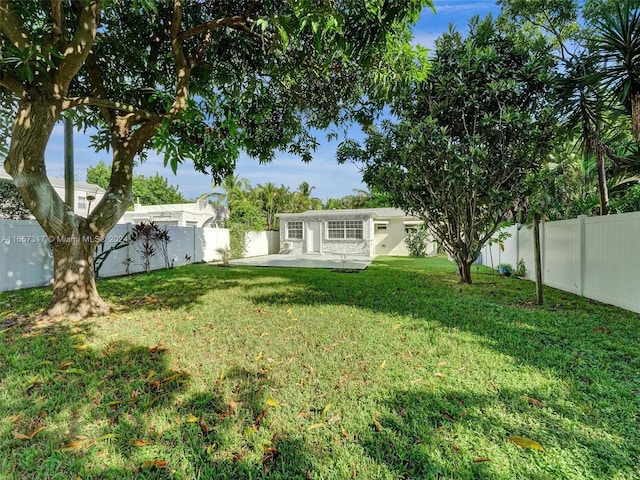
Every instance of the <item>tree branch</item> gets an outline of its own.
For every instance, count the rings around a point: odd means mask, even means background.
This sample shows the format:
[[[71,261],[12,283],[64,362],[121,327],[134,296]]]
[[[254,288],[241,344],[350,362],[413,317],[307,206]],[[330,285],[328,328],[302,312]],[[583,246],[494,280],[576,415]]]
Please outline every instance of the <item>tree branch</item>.
[[[85,61],[85,66],[88,76],[91,89],[95,99],[106,100],[108,96],[104,84],[102,75],[94,53],[90,52]],[[111,110],[107,107],[96,104],[96,106],[100,107],[103,118],[109,123],[112,119]]]
[[[174,9],[171,24],[171,46],[176,68],[177,82],[176,86],[175,99],[169,111],[169,115],[174,115],[185,110],[189,92],[190,80],[190,68],[183,50],[183,41],[180,37],[180,30],[182,19],[182,11],[183,7],[182,0],[174,0]]]
[[[24,87],[23,84],[14,77],[10,75],[5,72],[0,71],[0,86],[10,91],[19,97],[23,99],[27,95],[27,91]]]
[[[67,48],[68,44],[67,29],[66,22],[62,6],[62,0],[51,0],[52,37],[55,44],[59,51],[61,52]]]
[[[64,52],[64,57],[61,62],[54,78],[55,83],[63,88],[65,92],[73,78],[83,65],[94,43],[97,32],[98,22],[98,18],[100,11],[100,0],[94,0],[83,6],[78,19],[78,28],[72,40]]]
[[[13,10],[9,1],[10,0],[0,0],[0,28],[10,41],[15,46],[20,50],[24,50],[29,47],[30,41],[27,31],[23,27],[18,17]]]
[[[93,106],[105,109],[129,113],[133,115],[140,120],[145,120],[160,121],[160,117],[156,115],[141,109],[135,106],[118,102],[114,102],[103,98],[87,96],[89,97],[76,97],[64,99],[62,103],[62,110],[68,110],[80,106]]]

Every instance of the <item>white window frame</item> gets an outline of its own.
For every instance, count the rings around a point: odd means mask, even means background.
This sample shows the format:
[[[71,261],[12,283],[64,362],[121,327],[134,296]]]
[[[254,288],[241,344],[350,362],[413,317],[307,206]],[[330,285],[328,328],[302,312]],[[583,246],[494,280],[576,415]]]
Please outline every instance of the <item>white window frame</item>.
[[[82,195],[77,195],[77,206],[78,210],[83,210],[87,208],[87,201],[86,196]]]
[[[286,221],[286,240],[304,240],[304,222],[295,220],[293,221]],[[300,236],[291,237],[291,231],[298,232]],[[299,224],[299,227],[291,228],[291,224]]]
[[[361,220],[327,220],[325,225],[326,239],[335,241],[364,240],[364,222]]]

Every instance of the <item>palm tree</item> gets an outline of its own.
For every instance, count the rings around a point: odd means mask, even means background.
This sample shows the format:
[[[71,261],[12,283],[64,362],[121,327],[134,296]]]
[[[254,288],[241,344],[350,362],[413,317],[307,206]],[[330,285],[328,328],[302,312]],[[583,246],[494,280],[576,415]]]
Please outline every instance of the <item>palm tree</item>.
[[[596,67],[599,58],[592,55],[576,55],[565,63],[565,76],[560,83],[560,90],[561,104],[565,114],[565,126],[571,131],[578,131],[577,145],[586,157],[595,157],[596,161],[600,210],[600,215],[606,215],[608,211],[609,196],[607,187],[606,168],[606,146],[603,140],[603,125],[605,125],[605,114],[607,110],[605,102],[605,95],[601,81],[601,76]]]
[[[213,188],[218,190],[200,195],[197,200],[206,199],[215,195],[216,199],[213,203],[217,206],[226,205],[227,208],[231,209],[234,203],[236,203],[244,199],[248,196],[251,185],[248,179],[244,178],[240,178],[236,175],[232,174],[224,178],[223,182],[220,184],[212,184]]]
[[[640,142],[640,9],[636,6],[632,7],[632,0],[623,0],[617,3],[614,12],[604,12],[603,17],[596,23],[596,36],[594,45],[601,58],[604,84],[611,89],[616,99],[630,113],[633,133],[635,140]]]

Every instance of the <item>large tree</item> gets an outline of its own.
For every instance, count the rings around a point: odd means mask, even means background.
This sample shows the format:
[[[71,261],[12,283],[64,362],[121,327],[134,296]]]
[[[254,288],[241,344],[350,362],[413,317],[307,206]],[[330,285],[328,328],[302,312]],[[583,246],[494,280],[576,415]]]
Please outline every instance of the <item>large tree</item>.
[[[109,311],[94,287],[92,260],[95,248],[131,204],[134,159],[149,147],[161,151],[174,170],[183,159],[191,158],[197,170],[212,175],[217,182],[232,172],[241,150],[262,162],[269,162],[277,148],[309,160],[317,143],[310,131],[353,118],[365,120],[377,100],[394,91],[407,71],[419,74],[409,45],[409,22],[416,21],[428,0],[414,0],[403,2],[348,0],[263,1],[259,0],[62,0],[42,1],[0,0],[0,92],[14,119],[5,167],[33,214],[48,235],[57,239],[53,244],[54,268],[53,298],[43,315],[54,317],[62,315],[87,316]],[[112,152],[110,181],[105,196],[87,218],[74,214],[55,193],[47,178],[44,151],[53,128],[65,113],[79,126],[96,127],[95,148]],[[364,98],[369,102],[351,110]]]
[[[514,200],[521,196],[525,176],[535,170],[543,160],[553,132],[552,114],[547,98],[552,80],[551,71],[554,65],[545,43],[533,44],[515,31],[507,32],[500,30],[490,17],[483,21],[472,19],[467,39],[453,29],[436,41],[435,55],[431,58],[432,72],[428,82],[417,86],[406,100],[396,101],[394,110],[399,122],[384,121],[379,128],[371,129],[363,146],[353,141],[344,142],[339,149],[339,160],[353,160],[363,165],[365,183],[386,193],[393,205],[422,218],[430,230],[457,264],[461,282],[471,283],[471,266],[483,245],[499,227]]]

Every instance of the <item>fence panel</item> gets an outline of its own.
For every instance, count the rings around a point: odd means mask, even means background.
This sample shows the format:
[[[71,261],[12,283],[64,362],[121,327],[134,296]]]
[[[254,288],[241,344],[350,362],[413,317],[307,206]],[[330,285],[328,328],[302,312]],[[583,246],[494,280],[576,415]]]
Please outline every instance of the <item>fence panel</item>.
[[[544,223],[544,234],[541,247],[544,253],[543,281],[546,285],[580,295],[581,275],[581,250],[580,219],[559,221]]]
[[[280,240],[280,236],[278,231],[263,231],[261,232],[249,232],[246,234],[245,245],[245,257],[251,257],[260,256],[278,253],[280,248],[279,242]]]
[[[615,215],[585,219],[585,231],[584,278],[583,291],[585,296],[602,302],[614,304],[629,310],[640,312],[640,211],[631,214]]]
[[[0,291],[18,289],[44,285],[51,283],[52,275],[52,252],[50,248],[48,238],[37,222],[28,220],[0,220]]]
[[[553,222],[545,222],[541,224],[541,256],[543,271],[543,281],[546,285],[640,313],[640,212],[589,218],[581,217],[576,219]],[[513,264],[514,255],[524,259],[527,269],[526,279],[534,280],[533,231],[531,227],[523,227],[515,236],[515,242],[511,241],[514,237],[504,242],[505,249],[503,253],[494,245],[490,251],[488,245],[484,250],[483,263],[491,267],[489,252],[494,252],[494,267],[500,262]],[[515,226],[508,230],[513,234]]]
[[[37,222],[28,220],[14,221],[0,219],[0,291],[12,290],[47,285],[52,283],[53,273],[53,260],[49,240]],[[228,229],[169,226],[168,260],[177,266],[192,262],[208,262],[221,259],[217,249],[229,245],[229,233]],[[110,252],[99,272],[101,278],[127,274],[127,265],[129,273],[141,272],[144,268],[140,255],[132,245],[128,245],[123,248]],[[98,253],[106,251],[115,246],[131,228],[132,224],[118,224],[108,234],[103,245],[99,247]],[[166,264],[164,257],[158,252],[151,260],[151,269],[165,268]]]

